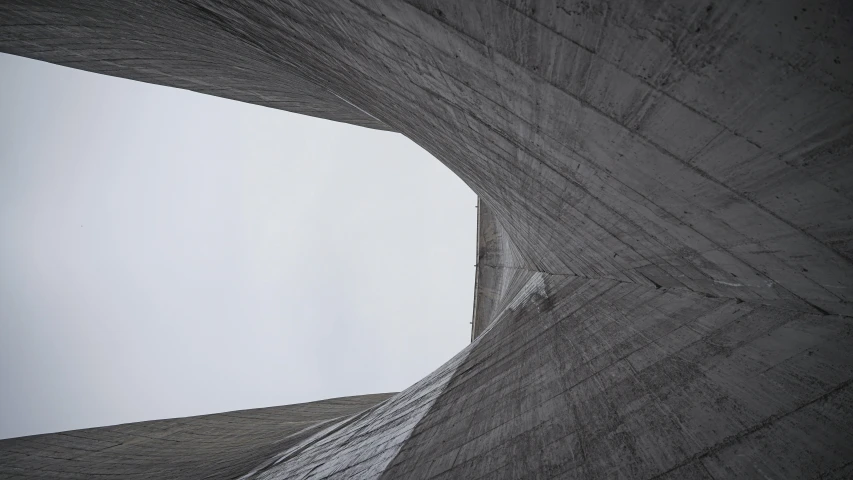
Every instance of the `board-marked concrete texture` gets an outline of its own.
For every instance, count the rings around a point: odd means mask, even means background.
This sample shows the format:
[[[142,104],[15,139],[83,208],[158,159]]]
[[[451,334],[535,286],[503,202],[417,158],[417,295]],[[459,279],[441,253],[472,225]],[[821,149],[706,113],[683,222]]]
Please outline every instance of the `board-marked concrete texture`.
[[[853,13],[844,1],[478,1],[329,1],[35,2],[16,0],[0,5],[0,47],[3,51],[92,71],[159,83],[402,133],[444,162],[481,197],[473,344],[432,375],[371,412],[336,424],[248,469],[244,475],[256,478],[723,478],[848,478],[853,475],[853,328],[853,161]]]
[[[0,440],[0,478],[82,479],[97,478],[182,478],[205,479],[236,478],[282,450],[299,443],[324,428],[370,408],[392,396],[392,393],[331,399],[317,402],[182,418],[143,422]]]

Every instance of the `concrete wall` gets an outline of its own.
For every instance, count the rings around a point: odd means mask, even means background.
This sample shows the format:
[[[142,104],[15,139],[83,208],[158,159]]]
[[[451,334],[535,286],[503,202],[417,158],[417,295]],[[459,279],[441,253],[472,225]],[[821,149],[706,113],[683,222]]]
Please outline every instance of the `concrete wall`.
[[[0,5],[0,50],[80,68],[261,103],[272,97],[279,108],[401,132],[455,171],[481,198],[477,295],[472,344],[435,373],[374,411],[312,437],[245,473],[252,478],[336,477],[347,478],[845,478],[853,476],[853,327],[853,48],[853,12],[844,1],[781,0],[772,2],[671,0],[548,1],[317,1],[49,2],[14,0]]]
[[[299,443],[327,427],[373,407],[394,394],[377,394],[333,399],[316,402],[192,417],[144,422],[0,440],[0,478],[77,479],[105,478],[164,479],[184,478],[201,479],[237,478],[291,446]]]

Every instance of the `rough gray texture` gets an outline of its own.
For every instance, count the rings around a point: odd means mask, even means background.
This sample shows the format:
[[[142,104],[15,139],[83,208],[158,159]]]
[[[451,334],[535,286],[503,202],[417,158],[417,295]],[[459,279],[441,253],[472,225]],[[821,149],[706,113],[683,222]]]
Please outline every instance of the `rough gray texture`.
[[[168,2],[168,9],[155,2],[78,2],[24,2],[26,9],[17,8],[14,1],[1,6],[3,51],[97,73],[190,90],[221,97],[367,127],[388,130],[387,126],[337,95],[330,86],[305,78],[289,61],[229,25],[203,2]]]
[[[451,168],[481,197],[474,342],[440,370],[365,416],[354,417],[281,451],[244,472],[248,477],[429,478],[849,478],[853,471],[853,159],[853,10],[843,0],[715,1],[704,0],[510,1],[401,1],[333,0],[305,2],[192,0],[180,2],[12,1],[0,5],[0,49],[61,64],[262,103],[259,97],[287,99],[276,107],[362,124],[372,119],[409,137]]]
[[[101,478],[184,478],[201,479],[236,478],[282,450],[300,442],[330,424],[366,410],[387,399],[394,394],[375,394],[276,407],[164,420],[160,420],[0,440],[0,478],[80,479]]]

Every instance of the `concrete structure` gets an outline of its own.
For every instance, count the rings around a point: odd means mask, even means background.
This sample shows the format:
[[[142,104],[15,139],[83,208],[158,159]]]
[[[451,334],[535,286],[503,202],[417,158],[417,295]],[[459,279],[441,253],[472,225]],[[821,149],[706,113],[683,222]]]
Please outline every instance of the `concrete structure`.
[[[320,478],[590,478],[594,479],[853,478],[853,85],[853,12],[843,0],[717,1],[706,0],[502,1],[405,1],[329,0],[312,2],[192,0],[178,2],[6,0],[0,7],[0,50],[104,74],[163,84],[404,134],[446,164],[480,195],[477,295],[472,344],[423,381],[369,409],[292,444],[285,441],[274,455],[249,457],[227,475],[261,479]],[[98,465],[100,476],[158,476],[176,459],[144,451],[121,471],[106,451],[100,464],[85,459],[47,460],[57,441],[74,448],[74,441],[57,434],[26,451],[4,441],[1,472],[11,477],[78,478],[80,469]],[[171,478],[202,478],[202,472],[181,467]]]
[[[4,440],[0,440],[0,478],[80,479],[85,478],[184,478],[203,479],[236,478],[284,450],[298,444],[322,429],[387,399],[393,394],[378,394],[326,400],[310,403],[174,419],[152,421]]]

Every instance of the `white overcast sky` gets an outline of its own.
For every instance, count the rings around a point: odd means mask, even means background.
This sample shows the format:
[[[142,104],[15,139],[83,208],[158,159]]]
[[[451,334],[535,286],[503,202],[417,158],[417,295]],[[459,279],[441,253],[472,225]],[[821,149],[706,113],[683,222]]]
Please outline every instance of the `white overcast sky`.
[[[468,187],[437,160],[400,134],[382,132],[160,86],[103,76],[0,53],[0,438],[130,422],[303,402],[341,396],[402,390],[441,365],[469,342],[475,256],[476,197]]]

